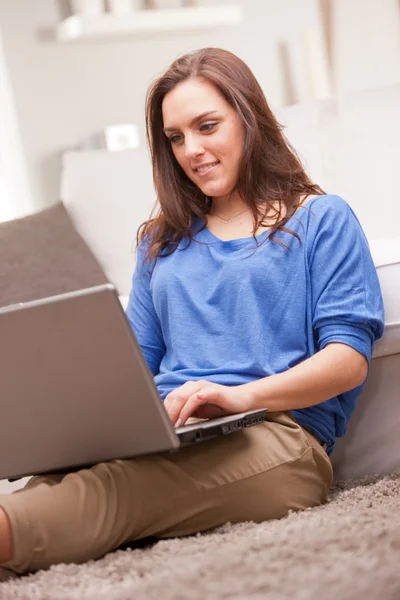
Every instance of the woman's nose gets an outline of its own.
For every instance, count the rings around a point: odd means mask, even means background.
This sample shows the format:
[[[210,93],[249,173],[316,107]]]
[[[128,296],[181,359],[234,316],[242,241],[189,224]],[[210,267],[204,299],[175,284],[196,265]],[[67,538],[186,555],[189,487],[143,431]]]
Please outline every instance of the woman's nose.
[[[204,153],[204,149],[202,145],[200,140],[196,137],[189,137],[184,141],[186,142],[185,147],[185,154],[187,158],[192,158],[200,155]]]

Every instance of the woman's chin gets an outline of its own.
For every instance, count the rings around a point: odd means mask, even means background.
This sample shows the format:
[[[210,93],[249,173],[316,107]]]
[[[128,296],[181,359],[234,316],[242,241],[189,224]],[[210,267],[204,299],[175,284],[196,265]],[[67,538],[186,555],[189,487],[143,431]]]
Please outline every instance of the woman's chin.
[[[213,197],[220,197],[225,196],[229,194],[231,188],[226,186],[218,185],[212,182],[209,182],[209,183],[199,186],[201,190],[206,196]]]

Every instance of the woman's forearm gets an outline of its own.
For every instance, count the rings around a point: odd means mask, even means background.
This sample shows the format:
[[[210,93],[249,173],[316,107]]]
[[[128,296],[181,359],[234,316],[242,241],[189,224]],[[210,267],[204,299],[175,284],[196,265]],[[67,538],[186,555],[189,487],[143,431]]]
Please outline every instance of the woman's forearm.
[[[313,356],[296,366],[282,373],[264,378],[244,385],[246,392],[250,393],[252,409],[266,407],[270,412],[303,408],[315,405],[356,387],[362,384],[367,376],[368,364],[364,356],[349,346],[339,343],[331,343]]]

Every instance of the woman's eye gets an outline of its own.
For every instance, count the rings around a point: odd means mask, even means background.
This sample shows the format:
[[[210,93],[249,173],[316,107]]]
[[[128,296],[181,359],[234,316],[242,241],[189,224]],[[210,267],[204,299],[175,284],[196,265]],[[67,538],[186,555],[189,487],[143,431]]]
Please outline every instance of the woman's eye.
[[[199,130],[202,132],[211,132],[216,127],[218,123],[216,122],[208,122],[201,125],[200,124]],[[171,144],[175,144],[179,143],[182,139],[182,137],[180,134],[176,134],[169,137],[169,140]]]
[[[218,124],[215,122],[207,122],[209,123],[205,123],[200,126],[200,131],[210,131]]]

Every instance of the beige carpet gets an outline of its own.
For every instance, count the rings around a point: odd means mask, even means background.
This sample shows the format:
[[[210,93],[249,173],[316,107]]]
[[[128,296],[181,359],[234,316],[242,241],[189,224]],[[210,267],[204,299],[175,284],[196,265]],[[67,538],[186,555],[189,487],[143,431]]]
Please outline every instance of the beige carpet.
[[[400,600],[400,474],[336,484],[326,505],[300,513],[289,514],[285,519],[258,524],[226,525],[213,532],[188,538],[163,541],[141,549],[119,550],[98,561],[80,565],[58,565],[48,571],[0,584],[0,600],[190,600],[219,599],[302,600]]]

